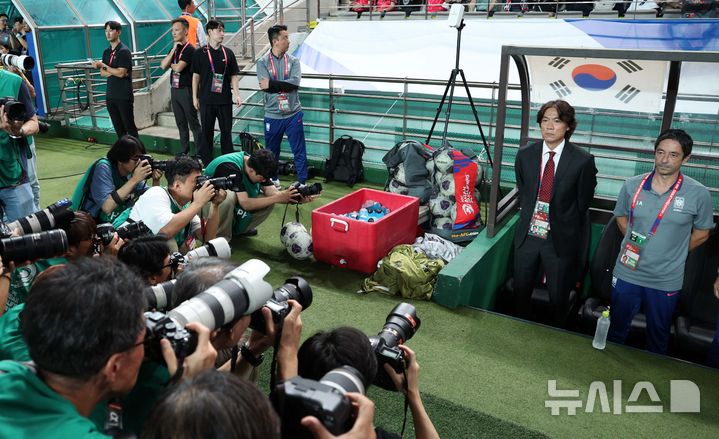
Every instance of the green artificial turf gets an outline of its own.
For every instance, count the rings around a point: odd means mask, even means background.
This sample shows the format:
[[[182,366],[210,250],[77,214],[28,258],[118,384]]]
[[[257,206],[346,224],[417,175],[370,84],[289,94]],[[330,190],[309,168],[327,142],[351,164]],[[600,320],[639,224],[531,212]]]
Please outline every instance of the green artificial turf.
[[[427,410],[443,438],[514,437],[648,437],[655,438],[672,437],[715,438],[719,426],[719,371],[609,343],[605,351],[594,350],[588,337],[517,320],[485,311],[466,309],[450,310],[430,302],[414,301],[423,325],[407,345],[416,351],[421,368],[420,385]],[[305,277],[313,288],[314,302],[302,315],[305,338],[318,330],[344,325],[354,326],[371,335],[380,331],[387,314],[400,299],[377,294],[356,294],[364,275],[313,261],[295,261],[285,251],[278,240],[283,211],[277,207],[270,218],[260,227],[258,236],[232,240],[233,259],[241,263],[250,258],[262,259],[272,268],[266,279],[274,286],[280,285],[287,277],[298,274]],[[71,193],[80,176],[46,179],[84,171],[91,162],[105,153],[106,147],[87,147],[75,141],[38,138],[38,154],[43,206]],[[589,386],[592,381],[603,381],[607,387],[612,404],[612,380],[622,380],[622,401],[625,406],[635,383],[648,380],[657,389],[664,413],[601,413],[597,407],[592,414],[584,412]],[[669,380],[692,380],[701,390],[701,412],[697,414],[669,413]],[[398,394],[372,388],[369,395],[377,404],[376,423],[391,431],[400,432],[403,402]],[[558,389],[579,389],[583,406],[575,415],[552,416],[544,401],[548,399],[547,380],[556,379]],[[318,207],[352,190],[344,184],[326,184],[322,197],[311,205],[302,207],[302,221],[310,227],[311,208]],[[267,361],[259,385],[267,389]],[[643,393],[638,403],[650,403],[647,394]]]

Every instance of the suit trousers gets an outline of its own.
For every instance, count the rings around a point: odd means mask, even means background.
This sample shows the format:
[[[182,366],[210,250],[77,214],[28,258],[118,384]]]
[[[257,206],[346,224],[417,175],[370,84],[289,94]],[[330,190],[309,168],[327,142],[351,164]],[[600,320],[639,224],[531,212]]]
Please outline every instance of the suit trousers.
[[[220,105],[204,104],[200,101],[200,121],[202,128],[203,141],[198,145],[198,154],[203,161],[205,166],[211,162],[213,157],[214,137],[214,132],[215,122],[217,121],[220,131],[220,136],[221,154],[227,154],[234,151],[232,140],[232,104]]]
[[[200,148],[198,145],[203,141],[202,134],[197,112],[193,105],[191,94],[191,88],[184,87],[182,88],[171,88],[171,103],[174,116],[178,127],[182,151],[185,155],[190,153],[190,148],[189,131],[192,131],[196,149],[199,153]]]
[[[106,103],[107,109],[111,119],[113,127],[119,139],[120,138],[127,134],[139,139],[138,130],[135,125],[134,116],[134,102],[127,100],[120,100],[108,99]]]
[[[528,319],[532,316],[532,304],[531,299],[532,293],[542,274],[546,274],[546,285],[548,290],[550,302],[550,320],[553,325],[561,328],[565,324],[569,309],[569,293],[576,284],[576,255],[561,257],[557,254],[552,242],[551,232],[547,239],[538,238],[531,236],[527,236],[522,245],[515,249],[514,264],[514,299],[518,315],[523,318]]]

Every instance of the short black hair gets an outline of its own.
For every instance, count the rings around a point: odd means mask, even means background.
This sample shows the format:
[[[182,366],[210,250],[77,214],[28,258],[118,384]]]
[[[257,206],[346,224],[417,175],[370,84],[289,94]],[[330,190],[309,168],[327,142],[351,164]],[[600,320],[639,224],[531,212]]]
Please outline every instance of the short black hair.
[[[336,368],[346,365],[351,366],[358,370],[362,375],[366,389],[374,381],[378,366],[376,357],[368,338],[362,331],[352,327],[340,327],[330,331],[320,331],[308,338],[300,347],[297,354],[299,375],[305,378],[319,380],[328,372]]]
[[[252,153],[252,154],[249,158],[247,165],[251,168],[258,174],[266,179],[274,177],[277,173],[278,165],[277,161],[273,153],[268,149],[259,149]]]
[[[0,13],[0,17],[2,17],[9,18],[7,14],[5,13]]]
[[[117,140],[107,152],[107,158],[113,165],[119,162],[127,162],[134,156],[138,154],[145,154],[146,150],[143,143],[139,139],[129,135],[125,135]]]
[[[147,306],[143,290],[145,284],[135,273],[112,257],[104,256],[97,258],[81,258],[37,280],[31,288],[21,319],[22,332],[28,347],[30,356],[39,369],[77,380],[86,381],[101,371],[109,358],[132,347],[145,326],[143,314]]]
[[[141,437],[146,439],[175,438],[179,439],[205,437],[215,438],[276,439],[280,438],[280,421],[268,398],[263,395],[255,384],[231,374],[210,369],[170,387],[156,405],[146,423]]]
[[[215,257],[205,257],[196,259],[186,266],[182,272],[177,276],[177,280],[174,288],[173,301],[170,305],[172,308],[204,291],[224,278],[226,274],[237,268],[237,264],[231,261]]]
[[[285,25],[279,24],[278,24],[271,26],[268,30],[268,36],[271,47],[274,40],[279,38],[281,31],[287,31],[288,27]]]
[[[660,142],[668,139],[677,141],[681,146],[684,157],[690,156],[692,151],[693,145],[693,140],[691,136],[682,129],[668,129],[663,131],[656,140],[654,146],[655,152]]]
[[[193,0],[178,0],[178,5],[180,9],[184,11],[189,5],[192,1]]]
[[[110,20],[105,23],[104,28],[109,28],[116,31],[121,31],[122,29],[122,24],[116,21]]]
[[[163,234],[148,236],[142,236],[132,240],[121,247],[117,256],[120,261],[126,264],[145,280],[151,276],[159,274],[163,268],[165,258],[169,255],[170,251],[167,242],[167,237]]]
[[[180,155],[168,163],[168,167],[165,176],[169,187],[177,180],[182,181],[193,171],[202,171],[202,167],[200,163],[197,159],[184,155]]]
[[[224,29],[225,27],[223,22],[219,20],[212,19],[208,21],[206,25],[206,31],[207,31],[220,28]]]
[[[189,24],[187,20],[180,18],[176,18],[171,21],[171,25],[173,25],[177,23],[181,24],[185,29],[185,30],[189,30]]]
[[[77,246],[80,242],[92,239],[96,231],[96,222],[89,213],[82,211],[73,211],[74,216],[67,230],[68,245],[73,246]]]
[[[13,20],[13,23],[19,23],[17,22],[24,23],[24,20],[22,16],[15,16]]]
[[[542,120],[546,111],[551,108],[556,109],[560,120],[567,124],[568,128],[565,134],[565,140],[568,141],[578,125],[575,116],[575,109],[567,102],[563,100],[554,100],[544,103],[537,114],[537,123],[541,125]]]

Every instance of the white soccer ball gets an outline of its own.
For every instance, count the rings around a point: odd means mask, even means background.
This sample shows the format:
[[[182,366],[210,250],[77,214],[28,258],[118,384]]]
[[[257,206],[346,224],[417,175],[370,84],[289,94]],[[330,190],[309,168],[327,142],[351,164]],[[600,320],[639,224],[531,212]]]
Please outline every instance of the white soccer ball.
[[[440,194],[446,197],[455,196],[455,180],[453,174],[446,174],[440,178],[437,182],[438,189]]]
[[[392,193],[406,195],[409,193],[409,189],[406,186],[395,179],[391,179],[389,186],[389,191]]]
[[[289,235],[296,231],[301,231],[308,232],[304,225],[295,221],[285,223],[280,232],[280,237],[281,243],[285,246],[287,246],[287,242]]]
[[[433,158],[430,157],[426,162],[425,165],[426,169],[428,173],[428,177],[432,177],[435,171],[435,167]]]
[[[437,171],[437,172],[445,174],[453,172],[454,161],[450,154],[450,150],[444,150],[438,154],[434,158],[434,165]]]
[[[309,258],[313,253],[312,236],[305,230],[297,230],[289,234],[285,247],[289,254],[295,259],[302,260]]]
[[[406,181],[405,168],[404,163],[400,163],[397,167],[395,172],[394,179],[398,182],[404,185],[406,185]]]
[[[438,195],[429,199],[429,207],[431,212],[434,217],[448,217],[451,210],[454,204],[452,200],[442,195]]]
[[[437,229],[448,230],[452,230],[452,229],[454,222],[451,218],[445,217],[437,217],[439,218],[434,218],[432,221],[432,227]]]

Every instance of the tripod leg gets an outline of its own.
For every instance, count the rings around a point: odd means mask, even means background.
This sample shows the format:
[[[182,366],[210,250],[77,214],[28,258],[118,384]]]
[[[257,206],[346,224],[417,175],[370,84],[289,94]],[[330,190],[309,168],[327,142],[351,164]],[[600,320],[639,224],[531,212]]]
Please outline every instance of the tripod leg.
[[[480,132],[485,152],[487,154],[487,158],[491,167],[493,167],[492,158],[488,147],[488,143],[484,134],[475,105],[472,98],[463,70],[459,69],[460,74],[463,82],[464,87],[466,91],[469,102],[474,115],[475,120]]]
[[[456,71],[453,70],[448,81],[439,106],[438,108],[431,127],[427,137],[426,144],[429,144],[435,127],[451,86],[453,87],[456,76]]]
[[[462,70],[459,69],[453,69],[452,74],[450,79],[451,85],[447,107],[445,115],[445,122],[441,147],[448,145],[447,139],[448,129],[452,106],[454,93],[456,82],[458,72]]]

